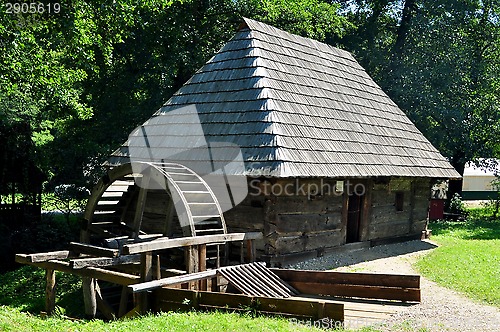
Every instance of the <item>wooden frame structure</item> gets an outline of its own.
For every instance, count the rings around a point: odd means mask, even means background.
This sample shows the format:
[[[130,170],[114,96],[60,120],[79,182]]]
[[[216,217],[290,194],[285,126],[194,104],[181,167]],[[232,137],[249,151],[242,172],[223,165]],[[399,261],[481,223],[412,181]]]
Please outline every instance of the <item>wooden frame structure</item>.
[[[46,270],[46,313],[52,313],[55,307],[55,270],[82,276],[86,316],[95,317],[98,309],[109,319],[131,315],[138,312],[145,312],[150,307],[147,294],[139,294],[133,297],[133,309],[127,311],[130,293],[127,286],[156,279],[161,279],[164,274],[188,275],[194,273],[206,271],[207,253],[206,249],[207,245],[218,245],[233,242],[242,242],[240,257],[245,260],[245,251],[247,261],[251,262],[255,260],[254,241],[262,238],[262,233],[230,233],[224,234],[168,239],[170,238],[158,238],[143,242],[139,241],[134,243],[124,244],[121,250],[96,246],[82,243],[70,243],[70,250],[30,254],[16,254],[17,263],[32,265]],[[185,248],[186,256],[186,271],[163,271],[160,262],[160,252],[172,248]],[[103,281],[122,286],[122,292],[118,310],[114,310],[103,298],[98,281]],[[205,290],[209,287],[216,290],[218,285],[212,285],[208,283],[201,283],[199,287]],[[192,283],[188,286],[198,289],[197,283]]]

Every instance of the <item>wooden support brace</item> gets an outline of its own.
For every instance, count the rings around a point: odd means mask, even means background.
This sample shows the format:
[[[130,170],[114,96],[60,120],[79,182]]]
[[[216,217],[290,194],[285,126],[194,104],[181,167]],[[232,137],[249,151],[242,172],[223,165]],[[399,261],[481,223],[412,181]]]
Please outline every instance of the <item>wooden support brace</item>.
[[[116,314],[114,310],[110,304],[103,298],[98,282],[96,280],[95,285],[96,295],[96,299],[97,307],[100,311],[107,319],[112,320],[116,319]]]

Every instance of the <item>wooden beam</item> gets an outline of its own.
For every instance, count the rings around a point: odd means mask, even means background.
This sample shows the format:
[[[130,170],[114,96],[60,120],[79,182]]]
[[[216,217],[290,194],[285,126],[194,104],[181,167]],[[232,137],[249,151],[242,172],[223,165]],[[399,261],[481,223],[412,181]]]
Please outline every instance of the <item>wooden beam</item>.
[[[175,285],[190,282],[201,280],[209,278],[216,276],[217,272],[216,270],[208,270],[206,271],[177,276],[165,278],[159,280],[155,280],[147,282],[129,285],[128,289],[134,293],[142,292],[151,290],[157,288],[170,285]]]
[[[87,267],[99,267],[112,266],[124,264],[139,263],[141,258],[142,257],[138,254],[134,255],[125,255],[117,257],[109,258],[111,257],[105,257],[73,259],[70,262],[70,267],[74,269],[79,269]]]
[[[32,263],[48,261],[48,260],[57,259],[66,259],[70,256],[70,252],[66,250],[64,251],[55,251],[42,253],[26,254],[28,255],[21,254],[17,254],[16,257],[16,262],[17,260],[17,256],[22,257]]]
[[[132,254],[150,251],[162,250],[171,248],[191,246],[203,244],[209,244],[213,243],[249,240],[262,239],[262,233],[258,232],[250,232],[248,233],[237,233],[221,234],[201,236],[191,237],[185,237],[172,239],[166,238],[162,238],[145,243],[128,244],[123,246],[123,254]]]
[[[392,287],[415,288],[420,288],[420,275],[404,275],[390,274],[368,273],[339,272],[333,271],[320,271],[298,270],[278,269],[272,268],[271,271],[273,272],[285,282],[298,281],[331,284],[348,284],[355,285],[378,286]]]
[[[46,269],[46,273],[45,275],[46,279],[45,300],[45,309],[47,313],[47,315],[51,315],[54,311],[55,310],[56,296],[56,279],[55,270],[51,269]]]
[[[46,262],[33,263],[26,261],[20,261],[21,257],[16,260],[20,263],[31,265],[41,268],[48,269],[52,269],[58,271],[69,273],[77,275],[84,277],[88,277],[97,279],[117,284],[124,285],[129,285],[138,282],[140,279],[140,277],[133,275],[125,273],[107,270],[102,268],[90,267],[79,269],[72,269],[69,262],[55,260],[51,260]]]
[[[198,310],[225,310],[229,309],[237,311],[247,310],[245,308],[251,307],[261,313],[289,317],[311,318],[314,319],[329,318],[338,321],[344,321],[344,304],[340,303],[329,302],[313,299],[298,299],[294,298],[280,299],[266,297],[237,294],[209,292],[168,288],[155,289],[155,293],[157,302],[156,307],[159,310],[166,310],[187,309],[194,308]],[[187,306],[185,304],[185,299],[190,299],[191,303]]]
[[[71,250],[77,253],[81,253],[90,255],[108,257],[116,257],[120,254],[118,249],[111,249],[82,243],[74,242],[70,242],[70,244]]]
[[[421,302],[420,289],[377,286],[356,285],[342,284],[331,284],[308,282],[293,281],[289,284],[304,294],[333,296],[344,297],[351,297],[371,299],[382,299],[389,300]]]

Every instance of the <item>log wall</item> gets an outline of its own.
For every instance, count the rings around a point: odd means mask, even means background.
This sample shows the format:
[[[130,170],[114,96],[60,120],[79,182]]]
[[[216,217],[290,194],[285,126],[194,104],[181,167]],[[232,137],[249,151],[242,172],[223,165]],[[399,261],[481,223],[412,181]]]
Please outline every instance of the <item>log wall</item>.
[[[429,200],[430,196],[430,180],[426,179],[398,179],[396,178],[389,181],[373,184],[371,211],[371,215],[368,232],[370,241],[371,240],[417,234],[424,230],[427,218]],[[397,211],[396,206],[396,193],[402,193],[403,197],[403,207],[402,211]]]
[[[257,255],[277,256],[316,251],[319,256],[326,249],[340,246],[346,243],[347,207],[348,193],[353,194],[356,184],[366,186],[361,220],[360,241],[366,241],[420,234],[426,223],[431,184],[429,179],[386,178],[370,180],[344,180],[344,193],[335,191],[336,180],[326,179],[282,179],[249,181],[249,192],[246,198],[234,208],[224,213],[227,226],[229,232],[264,232],[264,240],[256,243]],[[163,233],[165,228],[167,205],[169,198],[166,193],[149,192],[144,214],[143,229],[148,232]],[[403,211],[396,211],[396,193],[403,193]],[[176,217],[173,223],[176,233],[181,233]],[[130,219],[134,211],[128,211],[126,219]]]

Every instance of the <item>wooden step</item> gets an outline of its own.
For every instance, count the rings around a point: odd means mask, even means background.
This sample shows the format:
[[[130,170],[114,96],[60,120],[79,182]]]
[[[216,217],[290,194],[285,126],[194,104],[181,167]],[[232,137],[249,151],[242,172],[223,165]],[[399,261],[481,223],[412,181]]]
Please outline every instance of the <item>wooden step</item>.
[[[199,230],[195,229],[195,233],[209,233],[213,232],[215,233],[220,232],[224,232],[224,229],[220,228],[216,228],[218,229],[203,229]]]
[[[220,220],[202,220],[204,221],[200,221],[194,222],[194,225],[195,227],[199,226],[216,225],[220,225]]]
[[[201,219],[203,220],[213,218],[220,218],[220,215],[199,215],[195,216],[192,216],[194,221],[194,219]]]

